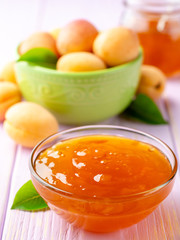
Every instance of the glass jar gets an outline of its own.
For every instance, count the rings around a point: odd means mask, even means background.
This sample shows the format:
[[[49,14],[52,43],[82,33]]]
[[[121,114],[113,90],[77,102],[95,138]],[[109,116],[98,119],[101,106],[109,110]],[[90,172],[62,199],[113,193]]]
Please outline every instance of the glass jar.
[[[180,74],[180,0],[124,0],[124,11],[120,20],[120,24],[132,29],[137,32],[142,46],[144,50],[144,64],[148,64],[156,66],[162,70],[168,77],[173,75]]]

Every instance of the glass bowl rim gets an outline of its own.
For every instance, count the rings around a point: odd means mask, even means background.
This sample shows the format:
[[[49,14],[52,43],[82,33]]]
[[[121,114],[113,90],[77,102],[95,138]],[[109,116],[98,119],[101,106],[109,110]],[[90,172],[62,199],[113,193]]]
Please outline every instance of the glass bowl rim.
[[[62,196],[76,200],[89,201],[97,202],[98,201],[102,201],[106,200],[106,202],[119,202],[132,199],[133,198],[143,198],[156,192],[162,189],[171,182],[174,178],[177,172],[178,166],[178,162],[175,154],[171,148],[165,143],[160,139],[150,134],[131,128],[121,126],[109,125],[85,125],[87,126],[76,127],[61,131],[58,132],[49,136],[38,143],[33,149],[30,156],[29,167],[31,175],[42,185],[47,188]],[[73,193],[62,190],[51,185],[42,179],[36,172],[33,167],[34,163],[33,158],[36,151],[41,145],[52,138],[57,137],[60,135],[64,135],[67,133],[73,132],[81,130],[86,130],[88,129],[107,129],[120,130],[138,134],[156,141],[157,142],[167,149],[172,155],[174,159],[174,167],[172,168],[172,172],[168,179],[163,183],[155,187],[148,190],[137,193],[120,196],[108,198],[108,196],[106,197],[97,197],[95,198],[91,197],[87,197],[83,195],[77,195],[73,196]],[[101,135],[103,133],[101,133],[97,135]],[[96,134],[91,134],[94,135]],[[111,134],[106,134],[109,135]]]

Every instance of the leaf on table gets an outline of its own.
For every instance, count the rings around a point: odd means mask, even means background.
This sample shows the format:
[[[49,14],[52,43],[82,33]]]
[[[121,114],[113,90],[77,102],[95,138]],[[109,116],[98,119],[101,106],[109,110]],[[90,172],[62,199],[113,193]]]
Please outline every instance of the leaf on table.
[[[125,112],[125,116],[138,120],[151,124],[167,124],[167,121],[165,121],[159,109],[152,99],[147,96],[143,94],[139,94],[132,102],[131,104]]]
[[[21,61],[25,61],[33,63],[39,66],[41,66],[55,69],[56,67],[56,63],[58,59],[56,55],[51,51],[49,49],[43,48],[35,48],[28,51],[22,55],[21,55],[17,61],[17,62]]]
[[[46,203],[42,197],[39,194],[34,187],[31,180],[30,180],[24,184],[18,191],[15,196],[13,204],[11,208],[12,209],[17,209],[29,211],[36,210],[41,210],[48,207]]]

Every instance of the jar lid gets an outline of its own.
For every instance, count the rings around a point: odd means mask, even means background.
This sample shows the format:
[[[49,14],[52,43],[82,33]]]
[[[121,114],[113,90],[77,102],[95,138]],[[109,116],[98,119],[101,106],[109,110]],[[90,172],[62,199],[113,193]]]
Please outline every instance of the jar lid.
[[[125,0],[123,1],[125,6],[134,8],[135,9],[149,12],[160,13],[173,13],[179,11],[180,11],[180,0],[144,0]]]

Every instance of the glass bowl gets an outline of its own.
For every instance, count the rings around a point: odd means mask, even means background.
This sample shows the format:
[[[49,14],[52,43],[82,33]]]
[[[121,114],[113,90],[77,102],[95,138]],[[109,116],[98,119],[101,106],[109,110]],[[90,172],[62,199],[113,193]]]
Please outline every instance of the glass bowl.
[[[33,149],[30,162],[30,170],[33,184],[38,192],[47,203],[50,208],[70,223],[85,230],[95,232],[109,232],[130,226],[140,221],[148,215],[168,196],[172,189],[177,169],[177,160],[174,153],[167,145],[157,138],[143,132],[123,127],[115,126],[98,125],[94,126],[88,126],[70,129],[53,135],[47,138],[41,142]],[[57,142],[66,140],[77,137],[87,136],[90,135],[103,135],[118,136],[144,142],[153,146],[160,150],[168,159],[172,169],[171,176],[162,184],[147,191],[141,192],[137,194],[124,195],[119,197],[111,198],[106,197],[102,198],[87,198],[80,196],[75,196],[70,192],[66,192],[51,185],[44,181],[34,170],[34,163],[39,153],[57,143]]]

